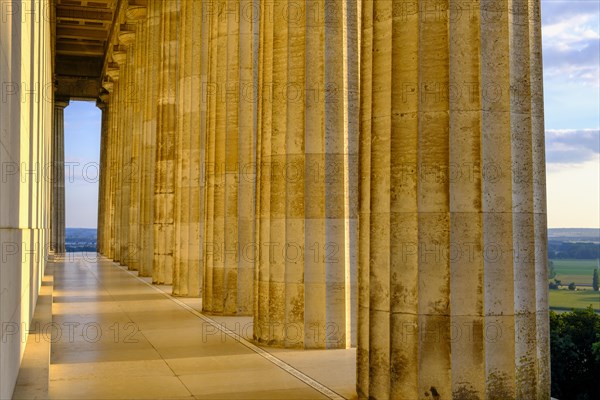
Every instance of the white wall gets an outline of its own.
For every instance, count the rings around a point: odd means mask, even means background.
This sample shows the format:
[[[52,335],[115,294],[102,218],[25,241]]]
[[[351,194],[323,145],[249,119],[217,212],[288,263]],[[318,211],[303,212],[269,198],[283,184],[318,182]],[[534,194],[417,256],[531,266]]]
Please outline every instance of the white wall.
[[[53,105],[50,21],[49,14],[50,0],[28,0],[14,1],[0,0],[0,334],[0,399],[11,398],[26,343],[28,325],[32,317],[45,265],[50,209],[50,176],[48,166],[51,159],[51,134]]]

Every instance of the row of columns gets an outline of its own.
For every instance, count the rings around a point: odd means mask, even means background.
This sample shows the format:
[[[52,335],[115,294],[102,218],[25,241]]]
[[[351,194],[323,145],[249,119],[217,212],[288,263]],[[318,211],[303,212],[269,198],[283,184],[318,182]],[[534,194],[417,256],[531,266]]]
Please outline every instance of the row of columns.
[[[148,1],[145,13],[119,13],[123,34],[115,35],[104,84],[99,227],[99,251],[161,284],[172,284],[174,296],[202,296],[204,312],[222,315],[253,315],[255,341],[274,346],[310,348],[346,348],[357,344],[358,393],[361,398],[533,399],[549,397],[549,375],[544,162],[539,1],[475,2],[467,11],[438,0],[434,6],[425,1],[408,10],[402,1],[376,0],[312,1],[295,3],[294,14],[286,2],[242,1]]]

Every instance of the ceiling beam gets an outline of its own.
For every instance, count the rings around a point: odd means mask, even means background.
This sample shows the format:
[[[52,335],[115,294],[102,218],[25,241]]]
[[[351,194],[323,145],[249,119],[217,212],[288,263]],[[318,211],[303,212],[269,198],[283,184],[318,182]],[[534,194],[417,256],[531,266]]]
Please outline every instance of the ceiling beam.
[[[86,39],[91,39],[106,40],[109,33],[105,30],[94,29],[79,27],[58,27],[56,33],[57,37],[79,38]]]
[[[95,44],[76,42],[69,43],[58,41],[56,47],[57,54],[65,54],[77,56],[103,56],[105,48],[102,44]]]
[[[93,21],[105,21],[110,22],[113,18],[112,12],[110,9],[96,8],[76,6],[66,6],[58,5],[56,11],[56,17],[60,19],[78,20]]]
[[[58,75],[56,78],[56,89],[55,96],[59,97],[96,99],[101,88],[99,79],[84,78]]]

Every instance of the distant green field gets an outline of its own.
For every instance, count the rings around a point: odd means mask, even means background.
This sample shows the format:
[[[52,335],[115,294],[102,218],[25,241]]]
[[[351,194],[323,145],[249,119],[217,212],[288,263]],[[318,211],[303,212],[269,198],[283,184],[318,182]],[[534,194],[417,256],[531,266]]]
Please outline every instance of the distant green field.
[[[589,290],[572,291],[566,290],[549,290],[549,302],[551,308],[570,310],[572,308],[586,308],[591,304],[594,309],[600,311],[600,292]]]
[[[591,286],[592,283],[593,271],[597,266],[597,260],[570,260],[554,259],[553,262],[554,268],[557,275],[555,278],[561,280],[563,285],[567,285],[571,282],[575,282],[576,285],[587,285]]]

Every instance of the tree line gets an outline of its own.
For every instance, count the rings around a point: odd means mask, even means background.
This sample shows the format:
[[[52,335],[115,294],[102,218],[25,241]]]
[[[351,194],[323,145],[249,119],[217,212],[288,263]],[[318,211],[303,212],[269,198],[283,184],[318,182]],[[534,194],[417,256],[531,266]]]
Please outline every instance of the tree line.
[[[580,242],[567,242],[549,241],[548,246],[548,255],[549,259],[582,259],[587,260],[600,258],[600,243]]]

